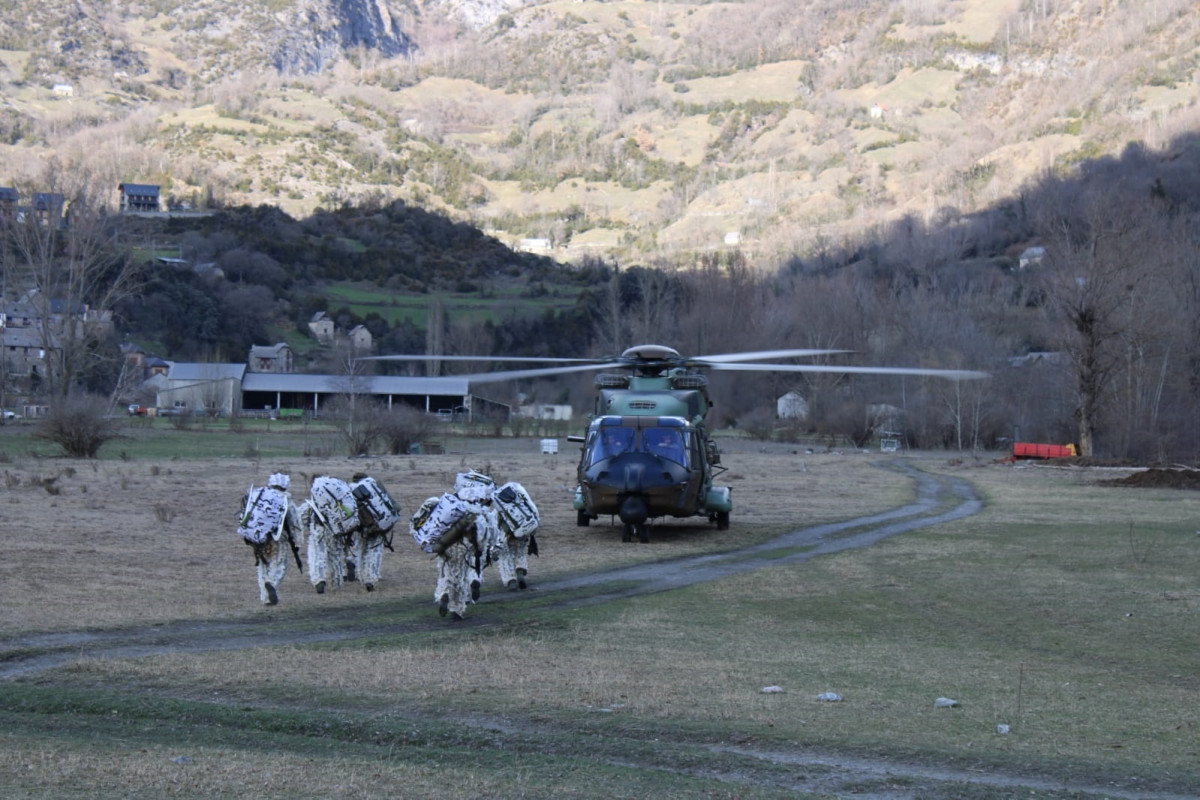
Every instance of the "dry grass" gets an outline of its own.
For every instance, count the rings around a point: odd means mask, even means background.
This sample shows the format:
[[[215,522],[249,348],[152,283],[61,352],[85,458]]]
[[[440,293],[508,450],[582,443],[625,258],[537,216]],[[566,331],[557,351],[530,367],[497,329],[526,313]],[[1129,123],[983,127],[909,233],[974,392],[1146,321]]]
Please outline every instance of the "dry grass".
[[[528,487],[544,518],[539,537],[542,555],[532,566],[538,578],[664,556],[662,548],[620,548],[620,529],[600,519],[588,528],[577,528],[571,502],[575,479],[573,455],[540,456],[532,439],[522,453],[371,458],[288,459],[257,462],[242,460],[72,462],[55,458],[7,465],[0,504],[4,508],[10,557],[0,589],[0,598],[13,612],[0,619],[0,633],[74,629],[265,613],[281,614],[365,602],[359,586],[317,597],[292,563],[281,587],[281,606],[268,612],[258,606],[252,554],[236,535],[234,521],[246,488],[277,469],[291,473],[294,499],[301,499],[312,475],[325,473],[347,478],[355,471],[368,471],[380,480],[410,514],[425,498],[448,490],[457,471],[482,467],[500,480],[517,479]],[[733,469],[723,477],[734,491],[734,521],[799,525],[840,515],[837,472],[847,460],[865,462],[860,456],[797,457],[786,450],[780,455],[746,453],[726,458]],[[405,529],[394,536],[395,553],[385,553],[382,583],[372,602],[409,598],[423,602],[434,587],[430,560],[413,545]],[[673,538],[670,555],[683,555],[738,544],[738,527],[727,537],[699,518],[667,522],[668,530],[686,527],[696,533]],[[905,490],[902,478],[866,468],[867,491],[879,491],[866,505],[883,509]],[[792,505],[798,490],[814,497],[801,513]],[[45,489],[49,480],[58,493],[52,496]]]
[[[274,790],[340,796],[386,793],[398,781],[412,781],[412,796],[521,795],[506,780],[523,780],[526,792],[598,797],[596,772],[626,761],[621,743],[648,760],[713,757],[703,743],[723,741],[761,752],[813,747],[889,755],[889,770],[905,761],[1054,776],[1063,783],[1120,784],[1178,790],[1196,776],[1198,687],[1190,642],[1200,598],[1194,582],[1200,563],[1195,524],[1200,497],[1176,490],[1118,488],[1097,481],[1125,473],[1004,466],[977,462],[953,466],[936,457],[919,460],[925,468],[969,478],[985,495],[988,507],[976,517],[884,541],[869,549],[733,576],[711,584],[573,610],[554,609],[552,593],[517,604],[486,603],[468,610],[473,625],[368,637],[355,642],[80,663],[33,682],[187,703],[188,718],[243,736],[265,736],[279,766]],[[504,453],[246,465],[221,462],[77,466],[35,540],[32,516],[12,539],[23,545],[16,563],[44,549],[44,536],[64,536],[44,559],[3,581],[8,632],[266,614],[284,624],[317,609],[360,609],[365,619],[433,620],[431,564],[401,537],[385,559],[382,591],[367,596],[356,585],[319,597],[290,572],[276,610],[258,606],[249,557],[233,534],[230,518],[244,484],[277,467],[292,468],[294,481],[319,470],[341,475],[366,466],[411,508],[468,466],[526,483],[543,511],[542,558],[533,563],[535,584],[569,573],[716,549],[798,527],[900,505],[910,494],[905,478],[869,465],[881,456],[752,452],[727,454],[735,500],[734,530],[727,536],[674,522],[652,546],[622,545],[615,527],[577,528],[566,496],[573,481],[570,457]],[[114,745],[63,744],[56,734],[10,736],[0,760],[49,786],[69,787],[94,764],[103,780],[127,780],[151,793],[174,775],[195,793],[230,792],[245,759],[201,733],[180,734],[180,749],[139,739],[110,766]],[[694,796],[652,768],[608,776],[630,795]],[[3,495],[16,511],[43,492],[32,472]],[[154,731],[169,711],[130,711],[120,698],[113,705]],[[155,525],[153,506],[171,495],[180,507],[172,524]],[[107,532],[86,531],[70,521],[77,515],[116,519]],[[750,768],[749,794],[770,794],[771,780]],[[527,753],[519,766],[496,766],[510,748]],[[163,762],[178,751],[193,759],[185,772]],[[221,708],[251,713],[245,724],[223,720]],[[960,700],[957,710],[934,709],[939,695]],[[154,549],[164,530],[179,533],[166,550]],[[593,763],[577,772],[563,760],[579,755]],[[820,703],[817,694],[838,691],[846,702]],[[74,719],[115,726],[95,713]],[[994,734],[999,722],[1013,726],[1009,737]],[[355,774],[349,784],[329,773]]]

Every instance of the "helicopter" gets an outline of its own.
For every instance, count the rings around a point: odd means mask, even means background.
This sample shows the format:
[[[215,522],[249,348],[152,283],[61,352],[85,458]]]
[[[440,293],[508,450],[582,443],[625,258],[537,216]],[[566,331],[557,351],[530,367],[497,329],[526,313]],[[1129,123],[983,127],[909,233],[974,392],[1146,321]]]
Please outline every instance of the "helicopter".
[[[622,524],[622,541],[649,542],[649,521],[659,518],[705,516],[720,530],[728,530],[732,505],[731,488],[713,482],[724,471],[718,446],[704,423],[712,404],[707,377],[701,370],[852,373],[933,376],[956,380],[986,377],[986,373],[966,370],[759,363],[764,360],[838,354],[847,351],[807,349],[774,350],[686,357],[670,346],[647,344],[627,348],[618,357],[596,359],[451,356],[374,356],[375,360],[432,360],[545,362],[560,365],[458,376],[477,383],[551,376],[594,370],[595,404],[585,435],[568,435],[568,441],[582,444],[573,501],[579,527],[603,516],[618,517]]]

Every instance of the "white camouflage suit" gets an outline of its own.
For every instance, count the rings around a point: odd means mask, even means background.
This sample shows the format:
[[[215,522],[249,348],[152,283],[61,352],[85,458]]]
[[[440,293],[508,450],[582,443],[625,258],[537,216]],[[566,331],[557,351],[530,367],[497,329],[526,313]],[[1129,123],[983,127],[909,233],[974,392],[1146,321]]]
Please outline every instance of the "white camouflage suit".
[[[260,543],[246,542],[254,547],[257,580],[260,591],[260,601],[266,605],[276,605],[278,601],[278,588],[285,575],[291,553],[289,535],[295,540],[302,535],[301,516],[287,491],[290,482],[289,475],[282,473],[273,473],[268,480],[268,487],[283,492],[286,511],[283,524]]]
[[[410,533],[425,552],[437,553],[438,574],[434,595],[441,616],[449,613],[454,620],[461,620],[467,604],[477,599],[482,578],[480,561],[499,538],[498,523],[490,502],[490,490],[479,487],[467,487],[459,492],[428,498],[411,518]],[[439,540],[459,523],[466,527],[463,536],[447,546]]]
[[[344,579],[344,559],[342,555],[344,545],[340,538],[324,524],[310,504],[306,503],[302,506],[301,521],[306,532],[307,546],[307,569],[310,581],[318,593],[324,593],[326,585],[340,586]]]
[[[501,536],[490,557],[498,565],[501,582],[510,590],[527,589],[528,553],[538,554],[534,534],[539,524],[538,510],[532,499],[520,483],[510,482],[494,490],[493,497]]]
[[[381,576],[382,557],[387,535],[376,528],[368,530],[360,526],[348,542],[345,551],[345,560],[348,574],[352,572],[354,577],[347,579],[361,581],[366,591],[373,591]]]
[[[306,533],[307,541],[307,568],[310,581],[318,593],[324,593],[327,586],[340,587],[346,578],[345,564],[348,534],[332,527],[317,511],[311,499],[302,506],[301,517]],[[346,486],[346,491],[349,492],[349,486],[343,481],[327,476],[315,476],[314,483],[320,478],[335,481]]]
[[[381,530],[368,513],[360,508],[359,524],[346,544],[345,557],[347,572],[347,580],[359,580],[368,592],[373,591],[381,576],[383,550],[387,544],[387,535],[391,529]],[[359,472],[353,476],[352,489],[361,480],[368,476]]]

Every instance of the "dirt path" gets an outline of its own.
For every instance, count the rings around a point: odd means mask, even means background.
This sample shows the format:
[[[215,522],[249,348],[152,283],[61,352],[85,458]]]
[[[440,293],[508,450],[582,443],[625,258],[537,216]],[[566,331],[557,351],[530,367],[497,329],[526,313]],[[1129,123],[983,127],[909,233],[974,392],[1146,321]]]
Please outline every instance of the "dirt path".
[[[480,603],[525,603],[538,601],[528,614],[567,609],[662,592],[753,570],[801,562],[817,556],[865,547],[881,539],[976,514],[983,504],[971,486],[961,479],[923,472],[905,461],[893,460],[876,466],[901,471],[915,483],[916,501],[883,513],[797,530],[757,546],[574,575],[539,583],[537,593],[484,595]],[[599,742],[592,757],[661,770],[675,770],[740,784],[837,795],[852,791],[856,796],[892,800],[925,796],[945,797],[1016,790],[1086,797],[1149,798],[1156,800],[1183,800],[1184,796],[1059,782],[1051,776],[1010,775],[805,749],[777,751],[681,742],[680,746],[704,749],[721,765],[734,758],[738,767],[680,770],[654,747],[636,748],[637,756],[615,757]],[[121,629],[30,635],[0,640],[0,681],[20,678],[86,659],[121,659],[163,654],[223,651],[280,645],[336,641],[445,628],[445,621],[438,618],[400,624],[364,621],[363,608],[351,607],[298,613],[288,618],[191,621]],[[474,717],[460,722],[529,743],[530,735],[538,735],[552,752],[556,735],[544,725],[510,718]],[[477,615],[458,623],[465,627],[489,624],[487,619]],[[372,611],[376,621],[387,613],[387,602]],[[803,767],[782,778],[779,767]],[[579,749],[580,732],[569,732]]]

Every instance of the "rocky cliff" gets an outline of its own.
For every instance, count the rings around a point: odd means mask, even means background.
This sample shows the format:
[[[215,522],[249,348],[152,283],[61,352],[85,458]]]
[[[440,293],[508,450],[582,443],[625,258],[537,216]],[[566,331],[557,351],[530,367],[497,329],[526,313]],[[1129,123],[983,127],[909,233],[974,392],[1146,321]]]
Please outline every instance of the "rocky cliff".
[[[165,58],[190,63],[201,81],[211,81],[245,69],[271,67],[285,74],[309,74],[323,70],[340,60],[347,51],[361,47],[387,57],[407,54],[414,45],[396,22],[397,4],[387,0],[280,0],[239,4],[223,0],[198,0],[189,4],[168,0],[137,10],[118,12],[98,0],[25,4],[10,1],[0,3],[0,50],[29,51],[23,74],[7,76],[10,81],[31,80],[39,83],[80,80],[86,76],[108,81],[115,75],[136,77],[148,72],[150,60]]]

